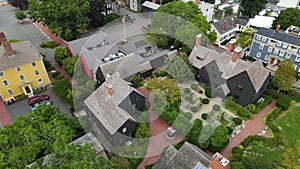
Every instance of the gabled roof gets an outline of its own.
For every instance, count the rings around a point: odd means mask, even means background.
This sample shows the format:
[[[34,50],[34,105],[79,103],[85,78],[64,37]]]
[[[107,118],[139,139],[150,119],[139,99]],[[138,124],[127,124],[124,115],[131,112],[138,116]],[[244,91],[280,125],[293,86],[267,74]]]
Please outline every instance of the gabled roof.
[[[178,150],[172,146],[172,145],[168,147],[161,159],[153,166],[153,169],[191,169],[195,167],[196,166],[200,166],[200,164],[203,169],[209,168],[211,161],[211,157],[203,151],[196,146],[187,142],[185,142],[182,147]]]
[[[295,45],[300,47],[300,37],[295,35],[289,34],[285,32],[281,31],[275,32],[277,31],[270,29],[263,28],[259,29],[256,33],[256,34],[264,36],[281,41],[286,43]]]
[[[235,23],[241,25],[246,26],[247,25],[249,21],[247,19],[237,18],[236,17]]]
[[[19,66],[38,60],[42,59],[42,58],[39,53],[32,45],[30,41],[23,41],[21,42],[11,43],[11,46],[14,52],[14,56],[9,56],[9,58],[2,44],[0,47],[0,71],[2,71]]]
[[[132,87],[128,85],[128,83],[121,78],[116,72],[108,79],[88,97],[84,102],[86,106],[90,109],[95,116],[108,131],[112,136],[128,119],[135,121],[135,119],[126,111],[119,107],[119,105],[128,95],[134,91],[142,95],[136,90]],[[107,90],[107,86],[109,83],[112,87],[113,94],[111,96]]]
[[[221,34],[223,34],[236,28],[234,24],[234,26],[232,26],[232,18],[236,18],[236,16],[234,15],[230,15],[232,16],[228,16],[216,22],[215,22],[212,24],[217,31]],[[224,21],[228,22],[226,24],[226,28],[224,31],[223,29]]]
[[[246,71],[256,92],[258,92],[261,86],[262,86],[269,75],[270,71],[264,68],[260,60],[257,60],[257,61],[253,63],[249,62],[239,59],[233,63],[231,57],[228,53],[219,53],[216,51],[203,46],[197,46],[199,47],[194,47],[189,57],[189,61],[191,62],[193,66],[198,68],[199,69],[203,68],[204,67],[210,63],[214,61],[217,63],[218,69],[219,71],[223,72],[222,77],[227,80],[241,73]],[[226,84],[220,85],[221,86],[225,94],[228,93],[228,87]],[[207,72],[210,73],[214,73],[212,72]]]

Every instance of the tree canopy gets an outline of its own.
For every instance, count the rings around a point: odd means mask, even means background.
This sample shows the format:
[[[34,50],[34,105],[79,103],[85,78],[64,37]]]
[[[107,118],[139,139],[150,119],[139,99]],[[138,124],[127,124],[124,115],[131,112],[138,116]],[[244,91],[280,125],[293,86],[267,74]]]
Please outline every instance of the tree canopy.
[[[90,5],[88,0],[42,0],[36,1],[38,0],[28,0],[29,4],[29,8],[28,13],[34,21],[39,21],[48,26],[52,32],[60,36],[66,40],[70,40],[76,38],[79,33],[85,32],[88,26],[89,22],[89,18],[87,17],[90,11]]]
[[[296,80],[295,76],[295,72],[294,65],[291,59],[288,58],[288,59],[283,60],[280,64],[278,68],[275,72],[274,78],[274,82],[278,88],[279,91],[287,91],[291,90],[291,88],[295,82]]]
[[[282,157],[284,158],[282,164],[285,168],[292,168],[299,169],[300,167],[300,140],[298,140],[295,146],[295,149],[290,148],[286,150],[287,151],[283,153]]]
[[[28,8],[28,1],[26,0],[8,0],[8,3],[13,6],[17,8],[19,8],[23,10],[27,10]]]
[[[187,47],[192,48],[197,34],[202,33],[208,36],[209,40],[213,43],[216,39],[216,32],[210,32],[211,26],[207,23],[206,19],[202,14],[196,3],[190,1],[186,3],[182,1],[175,1],[162,5],[154,15],[149,33],[151,34],[155,42],[163,38],[166,43],[173,46],[175,41],[178,41],[183,44]],[[191,38],[185,38],[189,36]]]
[[[289,26],[293,25],[294,26],[300,26],[300,9],[296,8],[288,8],[288,9],[281,11],[281,12],[278,17],[276,17],[272,25],[273,28],[276,28],[277,25],[280,25],[281,29],[286,30]]]
[[[242,15],[245,16],[254,17],[256,15],[265,8],[266,3],[267,5],[268,0],[241,0],[240,7],[240,9],[239,9]]]

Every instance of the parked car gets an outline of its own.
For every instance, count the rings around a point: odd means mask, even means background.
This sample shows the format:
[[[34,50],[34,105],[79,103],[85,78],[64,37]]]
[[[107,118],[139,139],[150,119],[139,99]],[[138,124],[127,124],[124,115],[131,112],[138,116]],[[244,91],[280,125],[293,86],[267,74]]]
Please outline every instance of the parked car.
[[[135,19],[135,18],[131,13],[127,13],[126,15],[126,19],[130,21],[136,20]]]
[[[30,107],[30,110],[33,111],[37,109],[39,107],[44,103],[46,105],[51,105],[52,103],[52,102],[48,100],[45,100],[41,102],[35,104]]]
[[[34,96],[30,98],[29,97],[28,103],[30,106],[35,105],[33,104],[39,103],[45,100],[49,100],[49,96],[45,94],[40,95],[42,96]]]

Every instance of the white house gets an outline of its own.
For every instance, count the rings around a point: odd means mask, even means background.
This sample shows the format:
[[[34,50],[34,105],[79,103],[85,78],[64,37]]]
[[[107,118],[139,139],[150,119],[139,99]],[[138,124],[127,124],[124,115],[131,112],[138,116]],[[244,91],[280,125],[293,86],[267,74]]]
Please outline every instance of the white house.
[[[287,8],[293,8],[298,7],[299,9],[300,5],[300,0],[280,0],[278,4],[277,2],[277,6]]]
[[[130,0],[130,9],[136,12],[138,12],[138,7],[139,3],[138,5],[138,0]]]
[[[258,28],[271,28],[274,20],[276,19],[274,17],[262,16],[256,15],[254,18],[250,18],[249,20],[251,27]]]
[[[214,13],[214,4],[207,3],[203,1],[201,1],[198,5],[198,6],[200,9],[204,17],[205,15],[207,22],[211,22],[213,21]]]

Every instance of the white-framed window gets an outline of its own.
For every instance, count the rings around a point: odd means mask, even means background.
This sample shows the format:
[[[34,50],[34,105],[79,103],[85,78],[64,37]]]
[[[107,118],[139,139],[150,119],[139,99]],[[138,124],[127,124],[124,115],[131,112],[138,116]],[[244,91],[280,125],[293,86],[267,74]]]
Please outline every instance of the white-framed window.
[[[32,66],[36,66],[36,62],[32,62]]]
[[[20,80],[24,80],[24,75],[20,75],[19,78],[20,76]]]
[[[279,51],[280,50],[276,49],[274,50],[274,54],[276,54],[277,55]]]
[[[268,47],[268,52],[272,52],[273,48],[272,47]]]
[[[266,61],[269,61],[270,60],[270,56],[268,55],[266,55],[265,58]]]
[[[0,77],[4,76],[4,72],[1,71],[0,73]]]
[[[11,89],[9,89],[7,90],[9,95],[12,95],[13,94],[13,90]]]
[[[16,71],[20,71],[22,69],[19,67],[20,66],[16,67]]]
[[[261,35],[256,35],[256,39],[259,40],[261,39]]]
[[[259,48],[261,51],[264,47],[264,45],[262,44],[260,44]]]
[[[127,128],[126,127],[122,129],[122,132],[125,133],[127,132]]]
[[[277,41],[277,46],[281,46],[283,44],[279,41]]]
[[[8,81],[7,80],[3,80],[3,85],[6,86],[8,85]]]
[[[280,51],[280,55],[279,53],[280,56],[284,56],[285,51],[284,53],[284,51]]]
[[[262,37],[262,41],[265,42],[266,42],[266,37]]]
[[[290,58],[291,54],[292,53],[287,53],[286,56],[286,58]]]
[[[288,47],[287,43],[283,43],[283,48],[287,48]]]
[[[257,52],[256,57],[260,58],[259,57],[261,56],[261,52]]]
[[[297,56],[295,60],[296,62],[300,62],[300,56]]]
[[[42,84],[43,82],[43,81],[40,77],[38,80],[38,84]]]
[[[39,75],[39,71],[37,70],[35,70],[35,75]]]

